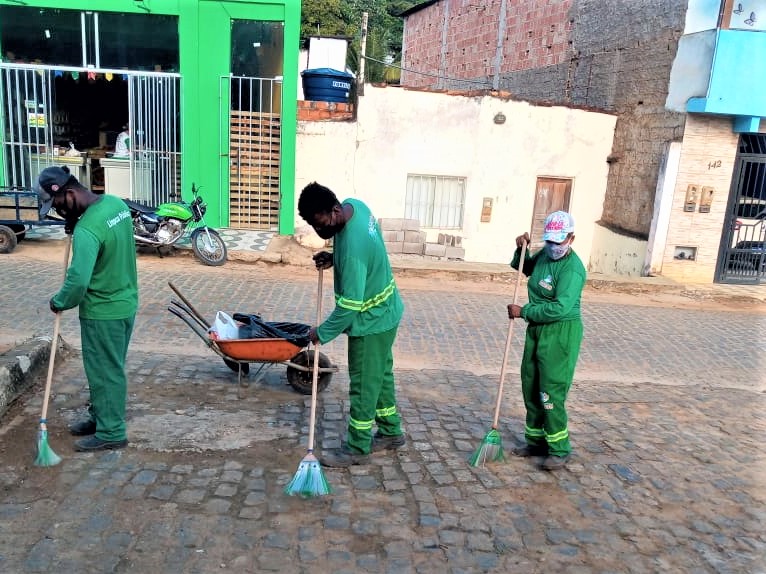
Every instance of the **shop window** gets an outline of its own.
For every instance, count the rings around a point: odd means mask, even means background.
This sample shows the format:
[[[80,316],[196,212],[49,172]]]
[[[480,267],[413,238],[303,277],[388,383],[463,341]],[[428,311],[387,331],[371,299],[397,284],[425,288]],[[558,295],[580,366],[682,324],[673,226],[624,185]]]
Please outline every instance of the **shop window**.
[[[3,60],[14,63],[28,63],[63,66],[174,72],[178,72],[179,58],[178,18],[174,16],[146,14],[129,14],[7,6],[0,6],[0,47]]]
[[[412,219],[417,219],[422,227],[445,229],[456,229],[462,227],[463,220],[465,199],[466,179],[462,177],[408,174],[405,204],[405,218]]]
[[[166,72],[177,72],[179,68],[179,46],[178,19],[174,16],[146,14],[98,13],[98,28],[100,60],[99,67],[111,69],[123,69]]]
[[[82,12],[73,10],[45,9],[17,6],[0,6],[0,46],[3,60],[12,63],[26,63],[71,66],[81,66],[83,61],[82,42]]]

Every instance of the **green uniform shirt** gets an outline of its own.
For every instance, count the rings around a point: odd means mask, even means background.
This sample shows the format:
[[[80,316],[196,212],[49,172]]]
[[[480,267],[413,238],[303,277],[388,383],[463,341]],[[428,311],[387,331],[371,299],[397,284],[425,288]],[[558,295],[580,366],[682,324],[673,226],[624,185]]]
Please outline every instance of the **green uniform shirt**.
[[[530,323],[540,324],[571,320],[580,318],[580,305],[581,295],[586,279],[586,269],[577,254],[570,248],[569,253],[559,260],[551,260],[542,249],[532,256],[527,251],[522,272],[528,277],[528,292],[529,302],[522,307],[521,316]],[[520,249],[517,249],[510,266],[515,269],[519,269]]]
[[[320,343],[325,344],[343,333],[356,337],[386,332],[398,325],[402,317],[404,306],[395,283],[389,260],[377,222],[367,206],[359,200],[347,199],[344,203],[352,206],[354,211],[342,230],[334,237],[333,260],[336,307],[326,321],[318,327],[317,333]]]
[[[130,212],[123,201],[115,196],[105,195],[87,208],[75,227],[73,235],[73,256],[63,285],[53,299],[53,303],[58,309],[65,310],[79,306],[79,318],[103,320],[124,319],[135,316],[138,304],[138,286],[134,237]]]

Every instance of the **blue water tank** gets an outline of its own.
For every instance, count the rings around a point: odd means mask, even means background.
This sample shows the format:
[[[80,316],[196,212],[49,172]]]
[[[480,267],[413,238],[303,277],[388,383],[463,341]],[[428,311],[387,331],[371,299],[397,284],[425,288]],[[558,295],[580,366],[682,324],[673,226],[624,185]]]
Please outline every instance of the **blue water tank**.
[[[317,68],[315,69],[308,69],[301,72],[304,96],[306,100],[315,101],[338,102],[348,102],[351,88],[355,77],[349,73],[329,68]]]

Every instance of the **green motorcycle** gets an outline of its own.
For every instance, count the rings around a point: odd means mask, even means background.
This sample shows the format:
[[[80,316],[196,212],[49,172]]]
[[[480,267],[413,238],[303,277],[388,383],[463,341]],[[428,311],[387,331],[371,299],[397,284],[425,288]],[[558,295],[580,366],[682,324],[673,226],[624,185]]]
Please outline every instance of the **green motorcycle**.
[[[175,245],[191,228],[190,243],[195,256],[204,264],[212,266],[219,266],[224,264],[227,258],[227,249],[223,240],[215,230],[208,227],[204,221],[206,206],[195,185],[192,184],[193,199],[191,203],[183,201],[162,204],[156,207],[149,207],[129,200],[123,199],[130,210],[133,222],[135,242],[139,245],[149,245],[158,248]]]

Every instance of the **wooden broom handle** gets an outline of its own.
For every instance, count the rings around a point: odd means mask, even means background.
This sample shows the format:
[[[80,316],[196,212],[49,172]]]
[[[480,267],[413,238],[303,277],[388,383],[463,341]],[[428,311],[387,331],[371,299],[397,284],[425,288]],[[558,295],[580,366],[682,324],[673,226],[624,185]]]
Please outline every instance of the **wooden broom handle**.
[[[58,311],[55,315],[53,335],[49,357],[49,362],[41,415],[41,424],[44,425],[46,420],[51,388],[52,378],[58,339],[59,338],[60,322],[62,312]],[[69,235],[65,246],[64,281],[68,267],[72,240],[71,235]]]
[[[498,393],[496,401],[495,411],[493,421],[492,428],[496,430],[498,425],[505,376],[506,372],[507,362],[510,350],[515,319],[510,319],[508,329],[501,370]],[[527,243],[523,240],[520,255],[519,264],[513,298],[513,304],[516,305],[518,303],[519,293],[524,264],[526,257]]]
[[[314,359],[312,369],[312,387],[309,428],[308,451],[312,452],[314,448],[314,441],[317,395],[319,360],[319,343],[318,340],[314,345]],[[323,281],[323,270],[321,267],[318,271],[317,302],[317,313],[315,325],[317,329],[321,320]]]

